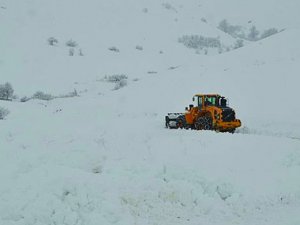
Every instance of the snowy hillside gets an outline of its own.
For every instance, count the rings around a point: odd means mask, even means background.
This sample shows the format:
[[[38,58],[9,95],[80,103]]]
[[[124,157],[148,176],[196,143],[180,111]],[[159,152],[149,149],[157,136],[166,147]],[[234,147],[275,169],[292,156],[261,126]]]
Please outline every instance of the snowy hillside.
[[[236,224],[293,225],[300,224],[300,129],[299,82],[300,45],[298,41],[300,34],[299,1],[267,0],[261,1],[215,0],[163,1],[129,0],[125,1],[109,0],[96,0],[82,1],[0,0],[0,84],[11,83],[17,96],[11,101],[0,100],[0,107],[10,111],[0,123],[0,225],[66,224],[70,225],[127,224],[156,224],[227,225]],[[164,116],[169,112],[183,112],[195,93],[220,93],[228,98],[243,126],[234,134],[189,130],[169,130],[164,128]],[[51,100],[29,99],[38,91],[44,92]],[[228,31],[220,25],[222,21],[226,22],[232,31]],[[270,30],[275,32],[264,39],[262,34]],[[113,81],[114,75],[118,75],[123,80]]]

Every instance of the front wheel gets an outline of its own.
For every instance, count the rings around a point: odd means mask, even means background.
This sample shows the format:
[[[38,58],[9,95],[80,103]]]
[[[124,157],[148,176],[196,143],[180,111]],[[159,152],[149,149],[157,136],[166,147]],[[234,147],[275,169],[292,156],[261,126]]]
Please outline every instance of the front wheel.
[[[203,117],[199,117],[195,123],[195,128],[198,130],[212,130],[212,118],[207,116]]]
[[[227,132],[234,134],[235,133],[235,129],[232,129]]]
[[[185,116],[180,116],[177,120],[177,128],[184,129],[182,128],[186,128],[187,125],[186,122]]]

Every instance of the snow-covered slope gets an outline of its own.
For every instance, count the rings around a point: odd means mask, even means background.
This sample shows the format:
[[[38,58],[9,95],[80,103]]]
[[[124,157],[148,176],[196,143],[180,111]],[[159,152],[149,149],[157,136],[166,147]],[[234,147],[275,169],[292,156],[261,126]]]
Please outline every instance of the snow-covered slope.
[[[32,100],[22,103],[17,100],[11,102],[1,101],[0,106],[9,109],[10,113],[5,120],[0,120],[0,225],[50,224],[80,224],[84,225],[111,224],[279,224],[293,225],[299,224],[300,196],[300,107],[298,103],[299,64],[300,58],[298,1],[253,1],[243,4],[237,0],[220,1],[215,0],[165,1],[110,0],[70,1],[47,1],[0,1],[0,84],[10,81],[19,97],[28,96],[39,90],[56,95],[63,95],[76,89],[80,96],[71,98],[58,98],[50,101]],[[164,115],[168,112],[182,112],[195,93],[219,93],[228,97],[243,125],[235,135],[211,132],[200,132],[188,130],[168,130],[164,128]],[[177,41],[179,37],[192,34],[218,38],[224,43],[231,44],[235,42],[235,38],[217,29],[218,23],[226,18],[230,23],[247,27],[255,25],[260,29],[275,27],[284,31],[259,41],[246,43],[245,47],[221,54],[203,55],[185,47]],[[115,84],[106,81],[105,76],[124,74],[128,77],[126,86],[115,91]],[[78,43],[74,56],[69,56],[69,48],[64,43],[71,39]],[[53,36],[60,42],[55,46],[49,46],[46,40]],[[119,52],[109,51],[110,46],[118,48]],[[80,48],[84,56],[79,55]]]

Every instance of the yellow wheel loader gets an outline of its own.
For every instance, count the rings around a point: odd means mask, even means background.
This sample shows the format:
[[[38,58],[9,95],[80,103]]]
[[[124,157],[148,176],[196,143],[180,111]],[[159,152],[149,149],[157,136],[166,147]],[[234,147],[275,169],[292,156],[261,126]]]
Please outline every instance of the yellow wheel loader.
[[[189,107],[186,107],[186,113],[169,113],[165,118],[165,124],[167,128],[174,129],[183,128],[187,129],[206,130],[213,130],[223,132],[229,132],[234,133],[235,129],[241,126],[241,121],[238,119],[236,119],[235,112],[233,109],[228,106],[226,98],[220,95],[216,94],[197,94],[193,97],[193,101],[197,105],[189,105]]]

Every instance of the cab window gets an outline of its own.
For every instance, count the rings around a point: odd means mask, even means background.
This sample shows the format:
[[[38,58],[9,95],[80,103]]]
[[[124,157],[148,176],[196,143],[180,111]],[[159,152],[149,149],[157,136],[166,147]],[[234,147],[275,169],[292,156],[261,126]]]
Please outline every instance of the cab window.
[[[203,105],[202,98],[203,97],[198,97],[198,107],[201,109]]]
[[[216,97],[212,96],[213,97],[205,97],[205,105],[216,105]]]

